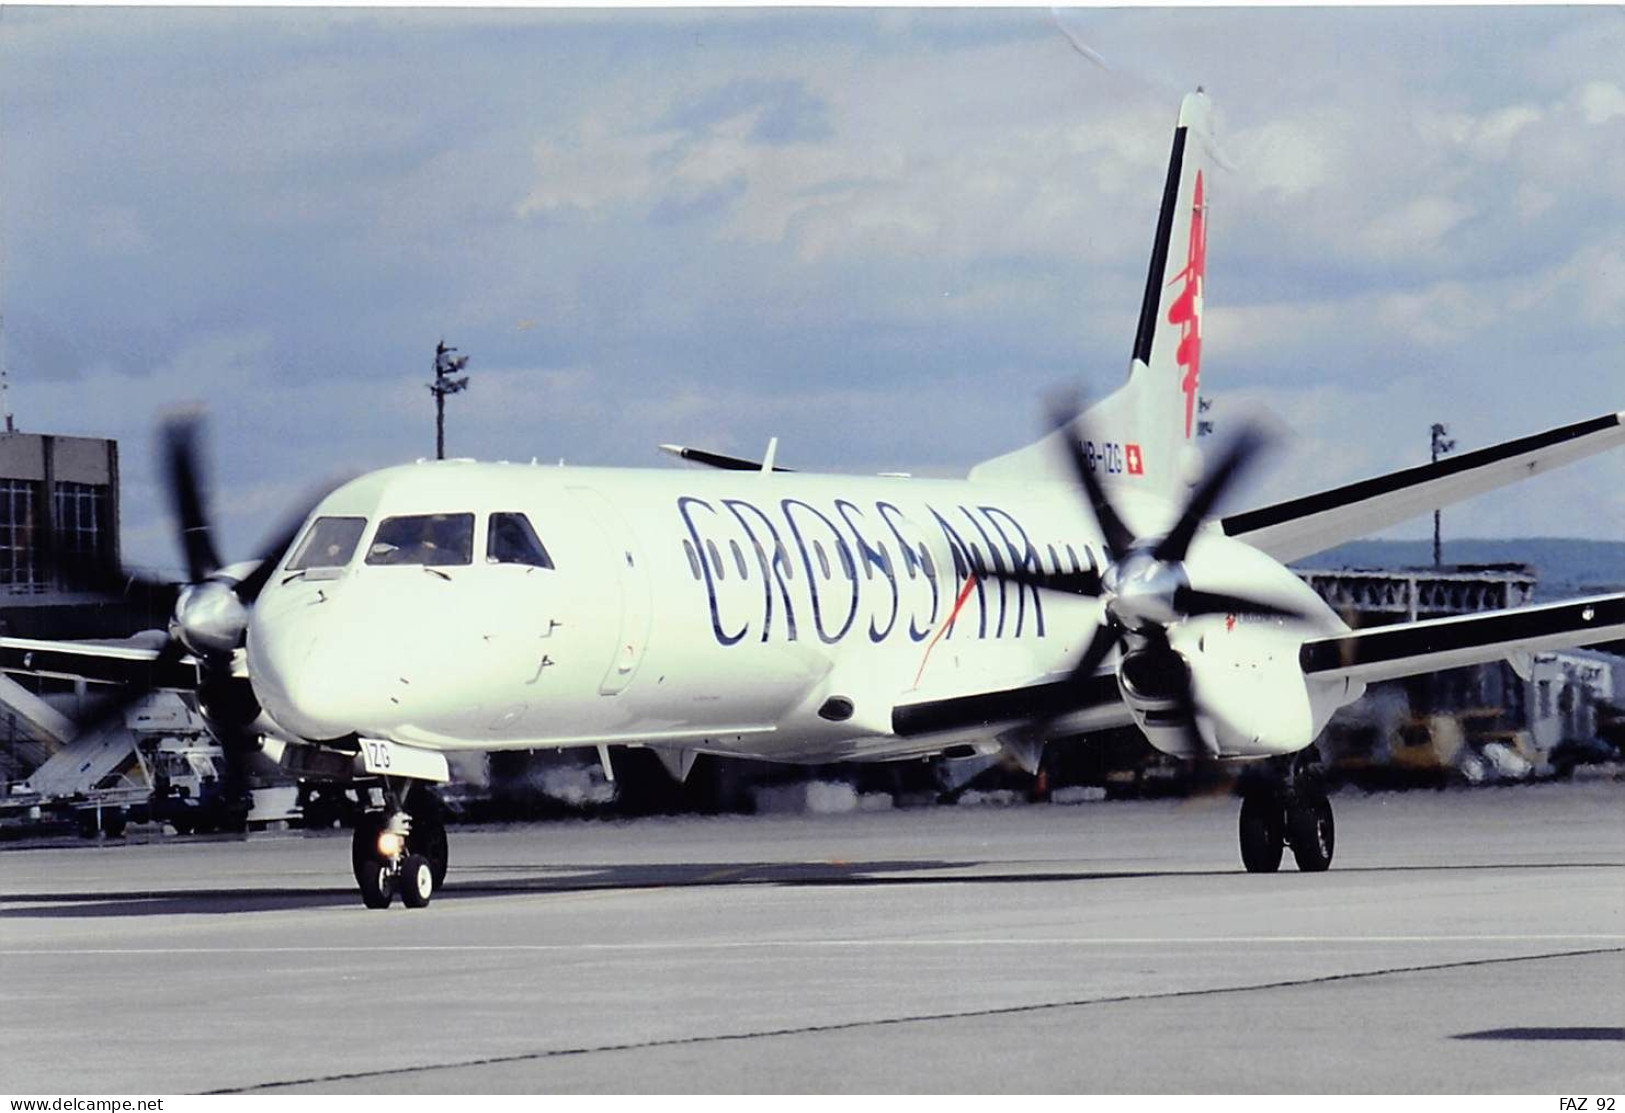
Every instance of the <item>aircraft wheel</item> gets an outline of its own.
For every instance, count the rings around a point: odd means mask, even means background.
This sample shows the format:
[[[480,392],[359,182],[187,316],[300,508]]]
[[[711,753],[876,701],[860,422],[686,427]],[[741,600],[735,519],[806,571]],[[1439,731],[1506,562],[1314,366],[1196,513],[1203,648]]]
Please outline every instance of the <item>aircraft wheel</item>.
[[[363,868],[366,863],[379,861],[377,849],[377,840],[387,821],[386,815],[382,812],[368,812],[359,817],[353,830],[352,841],[352,861],[353,871],[358,884],[363,884]]]
[[[400,886],[403,902],[407,908],[422,908],[429,904],[435,887],[430,860],[421,854],[410,854],[403,860],[400,876]]]
[[[1319,872],[1328,869],[1333,856],[1335,831],[1332,809],[1325,793],[1315,788],[1296,793],[1288,808],[1287,815],[1288,834],[1294,857],[1301,872]]]
[[[1285,833],[1283,811],[1275,793],[1256,791],[1244,794],[1239,821],[1239,834],[1242,859],[1247,872],[1276,872],[1282,859]]]
[[[368,909],[384,909],[389,907],[393,897],[395,885],[395,879],[390,873],[386,864],[375,857],[364,861],[358,869],[358,881],[364,904]]]
[[[406,845],[409,853],[420,854],[428,860],[432,873],[434,890],[438,890],[443,886],[449,864],[449,843],[444,822],[444,809],[438,797],[425,787],[420,787],[412,798],[410,813],[412,822]]]

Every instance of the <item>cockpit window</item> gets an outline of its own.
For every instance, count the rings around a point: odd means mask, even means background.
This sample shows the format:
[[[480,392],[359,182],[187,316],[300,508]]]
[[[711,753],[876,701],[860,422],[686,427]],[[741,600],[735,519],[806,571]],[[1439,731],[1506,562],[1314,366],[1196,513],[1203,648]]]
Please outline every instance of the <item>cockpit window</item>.
[[[554,567],[549,555],[540,541],[526,515],[522,513],[499,512],[490,514],[486,556],[487,563],[504,564],[520,564],[549,569]]]
[[[349,564],[368,521],[362,517],[322,517],[316,521],[286,566],[287,571],[298,571],[316,568],[342,567]]]
[[[366,565],[421,565],[430,566],[467,565],[472,563],[474,514],[466,513],[403,516],[388,518],[381,523],[367,553]]]

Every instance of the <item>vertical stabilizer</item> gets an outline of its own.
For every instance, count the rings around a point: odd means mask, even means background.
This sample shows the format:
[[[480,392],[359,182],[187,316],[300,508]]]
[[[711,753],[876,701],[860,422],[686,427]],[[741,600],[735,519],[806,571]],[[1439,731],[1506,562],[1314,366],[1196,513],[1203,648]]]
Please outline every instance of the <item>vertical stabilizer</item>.
[[[1178,501],[1184,485],[1186,447],[1196,435],[1198,421],[1208,196],[1211,188],[1212,147],[1211,108],[1207,96],[1200,90],[1184,97],[1175,133],[1127,381],[1115,392],[1089,408],[1079,421],[1091,464],[1104,482]],[[990,481],[1071,480],[1072,472],[1059,436],[1050,434],[1036,443],[976,465],[969,478]]]

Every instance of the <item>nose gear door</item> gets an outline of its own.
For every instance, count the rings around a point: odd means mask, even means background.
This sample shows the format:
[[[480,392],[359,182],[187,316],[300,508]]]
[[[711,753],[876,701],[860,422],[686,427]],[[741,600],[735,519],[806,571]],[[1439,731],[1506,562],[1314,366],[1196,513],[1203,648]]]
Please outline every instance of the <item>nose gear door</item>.
[[[599,688],[601,695],[618,694],[630,683],[644,657],[652,616],[651,588],[646,572],[642,547],[624,516],[597,490],[585,487],[570,487],[569,492],[586,511],[605,536],[609,550],[615,555],[620,600],[619,633],[615,654]]]

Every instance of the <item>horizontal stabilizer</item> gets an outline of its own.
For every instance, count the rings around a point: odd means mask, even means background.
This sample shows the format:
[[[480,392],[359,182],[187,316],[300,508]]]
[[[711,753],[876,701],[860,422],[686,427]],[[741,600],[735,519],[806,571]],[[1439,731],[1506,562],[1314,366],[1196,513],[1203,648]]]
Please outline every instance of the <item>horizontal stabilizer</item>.
[[[1547,651],[1625,639],[1625,593],[1544,605],[1385,626],[1309,641],[1300,648],[1300,663],[1305,673],[1320,678],[1371,682],[1489,662],[1515,654]]]
[[[1223,531],[1284,562],[1307,556],[1429,512],[1625,443],[1625,414],[1614,413],[1372,479],[1223,518]]]
[[[764,470],[764,461],[755,461],[673,444],[662,444],[658,447],[663,451],[687,461],[722,470],[760,472]],[[795,470],[774,465],[771,470],[775,472],[791,472]]]

